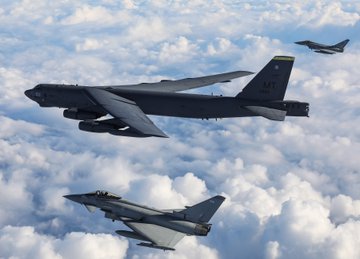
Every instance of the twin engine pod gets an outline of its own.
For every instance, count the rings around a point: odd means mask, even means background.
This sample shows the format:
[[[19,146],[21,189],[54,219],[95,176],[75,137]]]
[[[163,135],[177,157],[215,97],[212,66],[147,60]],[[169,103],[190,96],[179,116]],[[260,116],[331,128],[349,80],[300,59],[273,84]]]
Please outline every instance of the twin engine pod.
[[[139,137],[149,137],[149,135],[142,134],[138,132],[135,131],[129,127],[125,125],[121,128],[118,126],[122,126],[117,124],[111,123],[112,120],[110,119],[111,120],[97,121],[98,120],[81,121],[78,126],[80,130],[89,132],[102,133],[107,133],[118,136]]]
[[[96,119],[104,115],[105,114],[102,114],[94,112],[83,111],[76,108],[72,108],[68,109],[65,109],[63,112],[63,116],[66,118],[77,120],[91,120]]]

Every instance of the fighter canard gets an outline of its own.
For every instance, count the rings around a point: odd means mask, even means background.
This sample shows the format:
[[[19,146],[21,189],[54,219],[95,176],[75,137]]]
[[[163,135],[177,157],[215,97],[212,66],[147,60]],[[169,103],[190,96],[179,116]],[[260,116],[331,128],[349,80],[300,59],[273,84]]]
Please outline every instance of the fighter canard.
[[[315,52],[325,54],[331,54],[340,53],[344,52],[344,48],[350,40],[348,39],[345,40],[340,42],[334,45],[326,45],[314,42],[308,40],[295,42],[297,44],[306,46]]]
[[[207,236],[211,228],[211,224],[208,223],[225,199],[224,197],[218,195],[193,206],[189,206],[183,209],[160,210],[137,204],[126,200],[114,194],[107,191],[98,191],[84,194],[66,195],[64,197],[75,202],[85,205],[90,212],[94,212],[98,208],[105,213],[105,217],[114,221],[116,220],[121,221],[133,231],[123,230],[117,230],[116,233],[122,236],[143,241],[137,245],[153,248],[167,250],[175,250],[174,247],[185,235]]]
[[[281,56],[275,56],[244,88],[241,92],[234,97],[230,97],[184,93],[177,92],[218,83],[228,82],[232,79],[252,74],[246,71],[238,71],[201,77],[184,79],[172,81],[167,79],[157,83],[145,83],[133,85],[103,86],[81,86],[54,84],[39,84],[32,89],[25,91],[25,95],[36,102],[42,107],[55,107],[66,108],[63,113],[63,117],[79,120],[79,130],[94,132],[106,132],[114,135],[138,137],[147,137],[152,136],[167,137],[145,114],[155,115],[205,119],[253,116],[261,116],[271,120],[282,121],[287,116],[308,116],[309,104],[305,102],[291,101],[283,101],[295,57]],[[113,117],[100,120],[98,118],[109,114]]]

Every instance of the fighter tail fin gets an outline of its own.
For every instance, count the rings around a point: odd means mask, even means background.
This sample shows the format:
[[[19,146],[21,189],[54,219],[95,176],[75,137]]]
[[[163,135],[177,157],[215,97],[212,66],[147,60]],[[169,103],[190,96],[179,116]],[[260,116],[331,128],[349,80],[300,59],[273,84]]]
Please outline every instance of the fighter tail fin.
[[[342,49],[347,45],[350,40],[348,39],[345,40],[334,45],[334,47],[341,48]]]
[[[219,195],[218,195],[192,206],[189,207],[179,212],[186,215],[186,218],[199,222],[209,222],[212,217],[218,209],[225,199],[225,198]]]
[[[288,56],[275,56],[256,76],[252,79],[236,97],[244,99],[253,100],[265,101],[278,100],[283,100],[284,98],[289,79],[295,58]]]

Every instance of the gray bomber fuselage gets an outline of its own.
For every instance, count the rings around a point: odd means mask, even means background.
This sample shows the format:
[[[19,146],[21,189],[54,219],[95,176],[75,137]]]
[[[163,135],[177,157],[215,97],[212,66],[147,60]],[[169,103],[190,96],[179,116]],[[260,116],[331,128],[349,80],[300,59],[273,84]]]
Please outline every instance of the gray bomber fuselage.
[[[295,101],[272,101],[250,100],[234,97],[181,93],[161,92],[137,90],[132,90],[131,86],[104,86],[98,87],[94,86],[95,88],[104,89],[112,93],[135,102],[145,114],[192,118],[201,118],[205,119],[212,118],[222,118],[252,116],[257,116],[259,115],[247,109],[242,106],[260,106],[278,109],[287,109],[287,116],[304,116],[308,109],[308,104]],[[94,107],[94,111],[107,113],[98,108],[85,91],[89,86],[62,85],[56,84],[41,84],[36,87],[26,92],[27,96],[37,102],[40,106],[45,107],[75,108],[88,110]]]

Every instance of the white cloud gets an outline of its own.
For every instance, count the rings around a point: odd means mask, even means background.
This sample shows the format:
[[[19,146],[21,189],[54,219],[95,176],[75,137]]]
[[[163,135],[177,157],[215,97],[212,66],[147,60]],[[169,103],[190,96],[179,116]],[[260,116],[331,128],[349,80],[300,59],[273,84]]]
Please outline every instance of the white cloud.
[[[344,194],[340,194],[336,196],[331,200],[331,208],[330,215],[333,221],[337,223],[341,223],[345,222],[350,219],[353,218],[358,220],[360,217],[360,200],[353,200],[351,197],[343,195]]]
[[[96,39],[94,39],[88,38],[87,40],[86,38],[82,44],[76,44],[76,49],[77,51],[81,51],[96,50],[101,48],[107,43],[105,42],[101,42]]]
[[[185,62],[190,59],[193,55],[195,55],[196,48],[197,48],[195,44],[192,44],[189,40],[184,37],[180,37],[174,44],[170,44],[166,42],[165,42],[161,48],[159,57],[160,61],[169,64],[177,62],[181,63]]]
[[[281,255],[280,251],[279,250],[279,243],[275,241],[270,241],[266,244],[265,257],[265,258],[270,259],[275,259],[280,257]]]
[[[113,236],[104,234],[89,234],[76,232],[72,232],[60,239],[51,236],[38,233],[33,228],[28,226],[20,227],[5,226],[0,231],[0,245],[2,257],[10,258],[52,258],[56,259],[77,257],[78,258],[125,258],[128,246],[128,242]]]
[[[90,3],[27,1],[3,1],[0,13],[2,50],[0,54],[0,173],[1,205],[0,221],[2,226],[0,238],[0,257],[28,255],[33,258],[89,257],[178,258],[201,257],[216,258],[293,258],[359,258],[359,158],[359,80],[359,7],[357,3],[347,2],[294,1],[290,3],[222,1],[162,1],[148,2],[103,0]],[[310,102],[310,118],[287,118],[285,122],[275,122],[260,118],[241,118],[212,121],[151,117],[159,127],[170,135],[170,139],[135,139],[79,132],[75,121],[65,120],[58,109],[40,108],[25,97],[23,91],[41,82],[77,83],[90,85],[128,83],[195,76],[237,70],[259,71],[275,55],[294,55],[296,59],[286,98]],[[88,192],[96,189],[108,189],[130,200],[158,208],[179,208],[199,202],[215,194],[225,195],[226,200],[211,222],[213,226],[209,236],[200,238],[186,237],[179,243],[175,252],[165,252],[137,247],[134,242],[107,234],[125,226],[105,220],[101,212],[90,215],[80,206],[60,197],[65,194]],[[324,42],[346,37],[351,40],[344,53],[330,56],[317,54],[292,43],[299,37],[312,38]],[[251,77],[247,77],[228,84],[196,90],[200,93],[218,93],[234,96]]]
[[[83,5],[85,6],[78,7],[75,12],[75,13],[63,20],[63,24],[68,25],[72,25],[82,23],[91,23],[100,24],[112,22],[114,18],[113,17],[111,13],[107,8],[100,6],[93,6]]]

